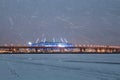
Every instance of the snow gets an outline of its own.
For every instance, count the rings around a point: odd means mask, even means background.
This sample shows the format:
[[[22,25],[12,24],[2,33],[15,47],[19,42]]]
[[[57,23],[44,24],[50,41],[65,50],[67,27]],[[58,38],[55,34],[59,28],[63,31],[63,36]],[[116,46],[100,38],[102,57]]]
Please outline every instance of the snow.
[[[13,54],[1,54],[0,57],[0,80],[120,80],[120,55],[118,54]]]

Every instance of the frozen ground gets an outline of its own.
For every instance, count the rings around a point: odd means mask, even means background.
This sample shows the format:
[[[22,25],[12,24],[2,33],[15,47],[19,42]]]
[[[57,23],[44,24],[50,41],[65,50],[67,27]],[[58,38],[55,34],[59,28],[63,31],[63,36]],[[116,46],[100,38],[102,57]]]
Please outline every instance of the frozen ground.
[[[120,80],[120,55],[118,54],[18,54],[14,55],[8,54],[1,54],[0,57],[0,80]]]

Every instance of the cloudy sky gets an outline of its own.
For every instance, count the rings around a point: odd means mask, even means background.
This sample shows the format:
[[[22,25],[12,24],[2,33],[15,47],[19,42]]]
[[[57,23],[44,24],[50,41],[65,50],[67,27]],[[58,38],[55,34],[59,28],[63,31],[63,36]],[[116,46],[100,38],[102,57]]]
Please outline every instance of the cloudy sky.
[[[120,0],[0,0],[0,45],[13,43],[14,44],[24,44],[28,42],[29,41],[35,42],[39,37],[40,41],[42,38],[46,38],[50,40],[54,37],[55,39],[66,38],[69,42],[81,44],[102,44],[109,45],[107,44],[114,45],[120,45]]]

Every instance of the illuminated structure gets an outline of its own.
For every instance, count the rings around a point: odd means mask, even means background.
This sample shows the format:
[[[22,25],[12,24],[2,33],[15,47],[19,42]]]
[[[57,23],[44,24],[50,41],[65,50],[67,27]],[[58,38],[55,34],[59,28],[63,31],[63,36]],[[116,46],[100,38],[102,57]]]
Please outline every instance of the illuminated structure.
[[[70,47],[74,46],[74,45],[70,43],[58,42],[41,42],[37,43],[29,43],[29,46],[36,46],[49,47]]]
[[[28,45],[18,46],[13,45],[7,46],[9,45],[1,46],[0,47],[0,53],[34,53],[38,54],[36,53],[42,53],[40,54],[45,53],[45,54],[48,53],[57,53],[55,52],[60,53],[79,53],[77,54],[82,53],[120,53],[120,46],[110,46],[106,45],[108,46],[102,45],[81,45],[77,44],[79,45],[75,44],[75,45],[70,43],[69,44],[67,40],[63,40],[61,37],[61,41],[57,41],[56,43],[54,38],[53,41],[54,42],[50,42],[46,41],[46,39],[43,40],[45,41],[38,42],[38,39],[35,43],[29,42],[28,41]]]
[[[37,41],[36,43],[28,42],[28,45],[31,46],[36,46],[49,47],[71,47],[75,46],[71,43],[67,43],[69,42],[65,39],[62,39],[61,37],[61,42],[55,42],[55,39],[53,37],[53,42],[49,42],[45,40],[47,39],[45,39],[40,42]]]

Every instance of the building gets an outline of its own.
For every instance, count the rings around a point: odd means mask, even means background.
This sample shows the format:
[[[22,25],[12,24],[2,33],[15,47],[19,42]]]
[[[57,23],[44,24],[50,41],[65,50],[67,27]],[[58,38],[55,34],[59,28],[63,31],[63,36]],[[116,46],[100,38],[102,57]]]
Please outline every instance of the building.
[[[70,47],[75,46],[71,43],[61,42],[48,42],[47,41],[43,42],[33,43],[29,42],[28,45],[31,46],[36,46],[49,47]]]

